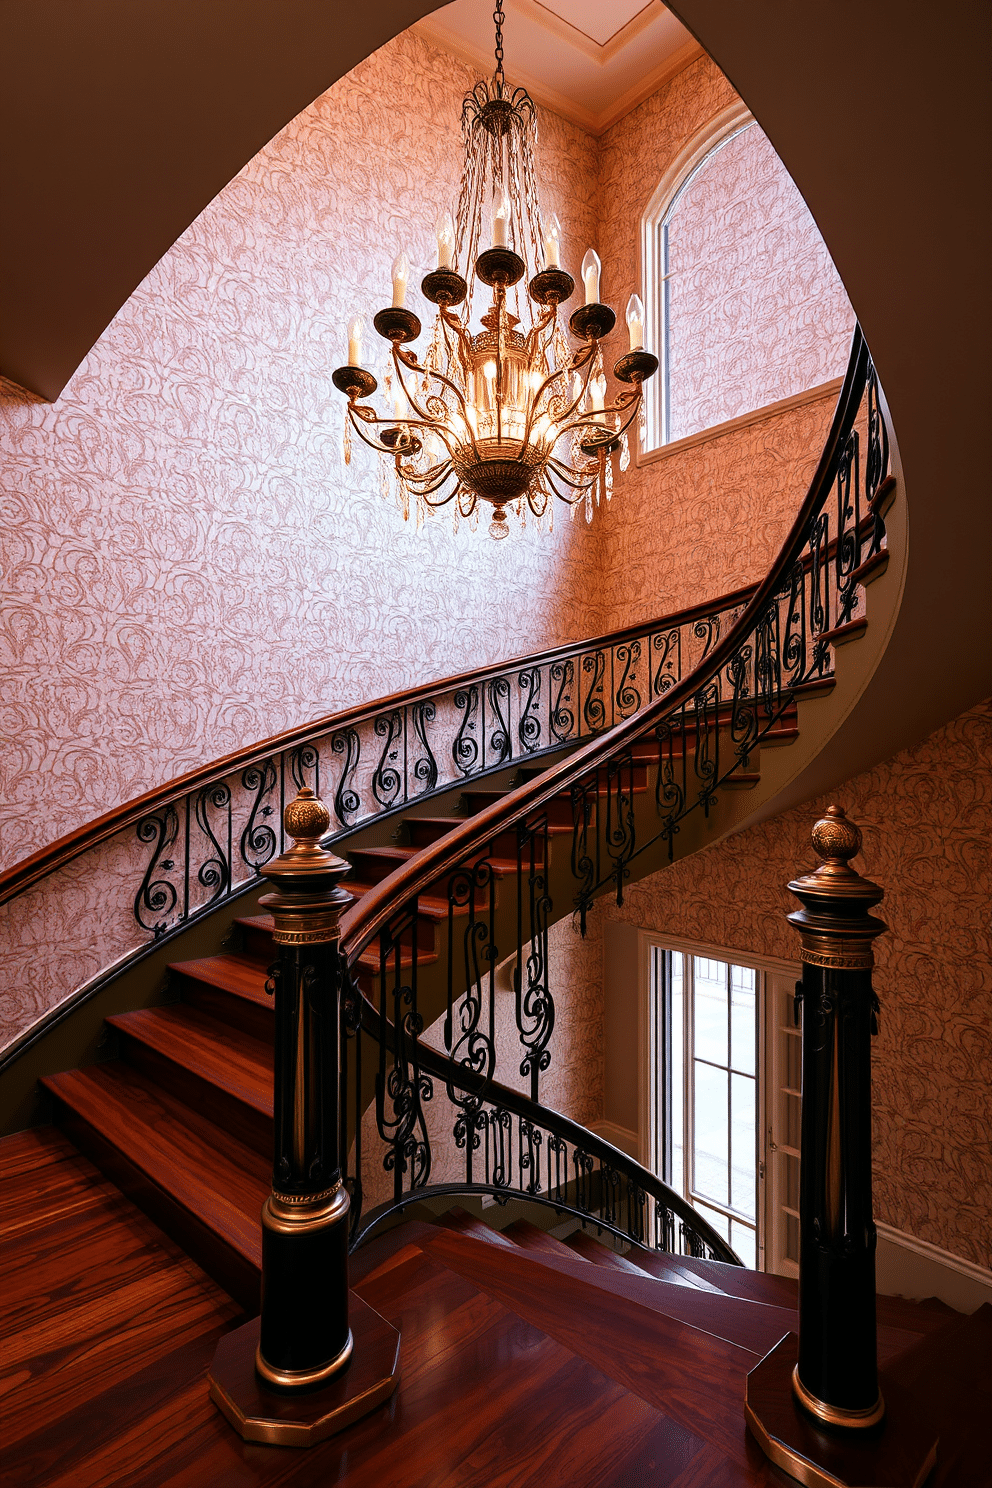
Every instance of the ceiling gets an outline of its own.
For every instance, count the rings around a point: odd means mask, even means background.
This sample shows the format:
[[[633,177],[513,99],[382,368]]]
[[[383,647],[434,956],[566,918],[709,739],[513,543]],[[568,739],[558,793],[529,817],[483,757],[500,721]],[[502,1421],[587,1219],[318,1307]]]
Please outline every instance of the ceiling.
[[[527,88],[534,99],[594,134],[602,133],[702,51],[695,39],[658,0],[505,0],[504,47],[507,80]],[[416,30],[428,41],[464,59],[488,76],[493,70],[494,33],[492,0],[456,0],[417,22]]]

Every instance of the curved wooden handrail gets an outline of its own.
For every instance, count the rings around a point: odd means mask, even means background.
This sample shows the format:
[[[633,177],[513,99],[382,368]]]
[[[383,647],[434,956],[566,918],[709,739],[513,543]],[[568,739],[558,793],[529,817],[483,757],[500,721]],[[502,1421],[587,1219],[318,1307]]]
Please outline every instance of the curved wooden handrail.
[[[809,536],[809,526],[830,493],[840,453],[853,425],[867,384],[870,360],[863,334],[857,326],[847,369],[828,436],[804,501],[768,574],[754,589],[743,613],[700,665],[658,699],[571,754],[567,760],[514,790],[425,848],[367,892],[342,918],[342,950],[352,966],[370,941],[384,929],[391,916],[496,833],[514,826],[555,796],[569,789],[589,773],[693,698],[705,681],[719,672],[754,628],[756,618],[779,590],[784,577],[799,556]]]
[[[382,714],[516,669],[551,662],[596,647],[614,645],[649,632],[685,624],[748,601],[758,586],[752,584],[705,602],[640,624],[625,626],[617,631],[517,657],[401,691],[290,729],[189,772],[119,806],[44,847],[0,873],[0,905],[11,900],[121,830],[194,791],[204,789],[239,770],[247,769],[277,754],[302,747],[327,734],[358,725]]]
[[[451,1083],[464,1091],[549,1131],[630,1179],[650,1197],[660,1202],[705,1241],[716,1259],[735,1265],[742,1264],[734,1250],[687,1200],[634,1158],[576,1121],[512,1088],[469,1069],[427,1043],[418,1041],[417,1056],[420,1067],[437,1080]],[[377,1044],[385,1033],[387,1046],[393,1048],[395,1029],[360,992],[361,1028]],[[377,1218],[394,1206],[387,1204],[372,1211],[358,1230],[360,1238],[372,1229]],[[411,1190],[405,1197],[405,1203],[424,1196],[425,1191]],[[466,1184],[452,1185],[454,1191],[465,1192]]]

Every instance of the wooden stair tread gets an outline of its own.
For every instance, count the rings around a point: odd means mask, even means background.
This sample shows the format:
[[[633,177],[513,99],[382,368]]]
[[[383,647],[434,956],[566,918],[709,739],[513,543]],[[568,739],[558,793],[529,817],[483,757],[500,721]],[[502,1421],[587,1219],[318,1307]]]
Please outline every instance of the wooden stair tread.
[[[265,991],[267,972],[262,963],[243,954],[224,953],[208,957],[169,964],[169,971],[192,981],[202,982],[237,996],[246,998],[271,1010],[274,1001]],[[240,925],[271,930],[273,922],[267,915],[235,921]]]
[[[456,1205],[446,1211],[437,1218],[436,1223],[438,1227],[469,1235],[484,1242],[503,1247],[511,1246],[515,1243],[503,1233],[487,1225],[482,1220]]]
[[[515,1244],[525,1250],[546,1254],[571,1256],[573,1253],[565,1242],[553,1236],[545,1230],[525,1219],[520,1219],[505,1228],[503,1234]]]
[[[740,1469],[748,1466],[748,1450],[738,1408],[732,1424],[727,1417],[726,1398],[743,1399],[746,1374],[760,1356],[753,1351],[728,1342],[590,1283],[590,1276],[632,1282],[570,1256],[568,1260],[514,1249],[499,1250],[469,1236],[439,1230],[436,1238],[425,1243],[430,1256],[640,1398],[726,1453]]]
[[[238,1029],[189,1007],[181,1005],[147,1009],[107,1017],[107,1023],[127,1035],[154,1049],[171,1061],[223,1090],[267,1117],[273,1114],[273,1049]]]
[[[154,1184],[223,1239],[233,1249],[256,1268],[261,1264],[260,1208],[270,1189],[270,1167],[254,1151],[199,1118],[196,1112],[118,1063],[107,1063],[42,1078],[46,1088],[121,1153]]]
[[[384,863],[392,863],[398,867],[426,849],[421,848],[394,846],[392,847],[371,847],[354,850],[354,857],[364,860],[368,858]],[[515,860],[503,858],[485,858],[497,878],[517,873],[518,866]],[[480,850],[466,856],[466,862],[473,862],[485,856]],[[346,879],[343,886],[347,889],[349,885]]]
[[[632,1274],[639,1271],[638,1267],[587,1232],[580,1229],[568,1236],[564,1242],[568,1249],[595,1265]]]

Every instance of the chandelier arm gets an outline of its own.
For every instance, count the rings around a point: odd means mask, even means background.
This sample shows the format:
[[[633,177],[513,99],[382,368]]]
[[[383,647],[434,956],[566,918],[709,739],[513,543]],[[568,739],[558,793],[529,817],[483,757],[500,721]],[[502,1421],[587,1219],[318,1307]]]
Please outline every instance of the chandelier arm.
[[[539,387],[531,403],[525,440],[529,440],[533,418],[536,413],[541,397],[550,386],[561,377],[566,377],[585,366],[587,370],[579,392],[572,402],[565,407],[554,421],[560,428],[555,443],[567,429],[580,425],[560,427],[561,419],[570,419],[584,397],[588,389],[596,347],[595,342],[590,344],[574,354],[570,363],[550,374]]]
[[[584,483],[577,479],[570,478],[577,473],[568,470],[558,462],[549,462],[545,469],[545,477],[554,496],[569,506],[577,505],[592,488],[594,484],[597,472],[591,475],[588,481]],[[575,490],[577,494],[573,496],[560,489],[554,478],[556,474]]]
[[[471,351],[471,338],[461,321],[450,309],[444,306],[439,306],[439,315],[444,325],[450,327],[455,333],[458,339],[458,343],[464,354]]]
[[[452,464],[450,460],[438,465],[433,466],[426,472],[417,472],[411,469],[403,470],[397,464],[397,473],[406,481],[420,494],[426,496],[442,488],[448,480],[454,473]],[[435,479],[431,479],[435,472],[439,473]]]
[[[451,390],[458,402],[462,411],[462,416],[476,460],[482,458],[476,442],[476,435],[468,415],[468,408],[465,398],[454,382],[435,369],[421,367],[412,354],[401,352],[394,342],[393,352],[399,378],[405,395],[417,414],[423,425],[436,428],[451,452],[445,433],[445,426],[432,419],[419,405],[416,399],[409,391],[403,379],[401,364],[406,366],[408,371],[421,373],[434,379]]]

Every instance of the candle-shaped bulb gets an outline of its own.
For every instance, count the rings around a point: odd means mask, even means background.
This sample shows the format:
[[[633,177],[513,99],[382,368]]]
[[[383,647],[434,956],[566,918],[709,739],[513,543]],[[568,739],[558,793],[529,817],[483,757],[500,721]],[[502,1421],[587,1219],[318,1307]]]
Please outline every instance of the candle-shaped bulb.
[[[444,211],[437,219],[436,228],[438,255],[438,269],[451,269],[454,255],[455,241],[454,227],[450,211]]]
[[[587,304],[599,303],[601,266],[601,261],[594,249],[589,248],[582,261],[581,270],[585,292],[585,302]]]
[[[604,410],[607,385],[606,377],[602,371],[591,378],[589,384],[592,402],[592,409],[595,414]]]
[[[506,247],[510,215],[510,204],[505,185],[501,185],[494,195],[493,210],[493,246],[500,247]]]
[[[404,308],[406,292],[410,269],[409,259],[405,251],[401,251],[393,261],[391,272],[392,278],[392,304],[394,308]]]
[[[545,269],[560,268],[560,249],[561,227],[557,214],[552,214],[544,235],[545,261]]]
[[[629,333],[630,351],[643,349],[644,308],[640,297],[635,293],[630,296],[626,309],[626,317]]]
[[[362,316],[356,314],[348,324],[348,366],[361,367],[363,321]]]

